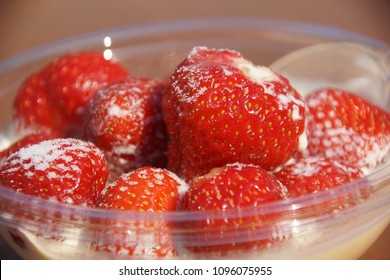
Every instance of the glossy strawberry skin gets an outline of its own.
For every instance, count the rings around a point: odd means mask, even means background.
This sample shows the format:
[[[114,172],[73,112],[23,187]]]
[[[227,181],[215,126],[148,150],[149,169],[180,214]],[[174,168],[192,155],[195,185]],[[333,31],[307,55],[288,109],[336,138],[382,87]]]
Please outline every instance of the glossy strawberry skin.
[[[72,124],[80,124],[86,104],[96,93],[99,89],[107,85],[121,80],[129,75],[128,71],[120,65],[113,61],[105,59],[101,52],[90,51],[88,52],[82,52],[63,55],[51,63],[48,67],[47,85],[49,93],[49,101],[54,104],[64,117]]]
[[[385,158],[384,157],[390,149],[390,114],[382,109],[372,104],[368,101],[353,93],[339,89],[326,88],[316,91],[309,95],[306,99],[310,113],[308,119],[308,154],[315,156],[319,156],[344,161],[355,167],[362,169],[366,174]]]
[[[111,83],[122,80],[129,75],[128,71],[118,63],[110,60],[106,60],[101,52],[93,51],[87,51],[85,52],[73,53],[65,54],[44,66],[44,67],[24,80],[19,89],[13,105],[13,122],[18,131],[22,131],[31,127],[46,127],[54,130],[63,131],[69,134],[69,136],[78,136],[81,121],[86,104],[95,93],[101,88]]]
[[[97,197],[104,188],[108,174],[108,169],[102,153],[97,149],[95,145],[76,139],[70,139],[58,138],[40,142],[20,149],[6,158],[0,169],[0,184],[15,191],[46,199],[53,199],[62,203],[77,205],[94,206],[96,203]]]
[[[289,159],[293,153],[305,147],[300,147],[300,138],[304,137],[306,109],[303,99],[291,86],[285,78],[267,69],[257,70],[238,53],[226,50],[215,50],[203,48],[195,48],[183,62],[178,66],[168,82],[166,93],[163,99],[163,112],[169,135],[168,156],[170,169],[189,181],[193,177],[205,174],[212,168],[235,162],[249,163],[258,165],[268,170],[272,170]]]
[[[363,174],[360,169],[350,166],[343,162],[327,158],[306,156],[297,155],[280,169],[272,174],[288,189],[288,197],[296,197],[328,190],[353,181],[363,177]]]
[[[92,248],[99,252],[117,255],[127,255],[139,257],[147,257],[158,258],[176,254],[170,234],[170,225],[166,221],[153,219],[142,219],[142,216],[136,214],[133,212],[159,212],[176,211],[178,206],[180,197],[187,188],[186,184],[173,173],[165,169],[149,167],[142,167],[131,172],[122,174],[118,180],[108,185],[102,193],[97,206],[98,208],[130,211],[127,220],[116,220],[114,224],[109,226],[104,225],[102,230],[96,232],[97,237],[104,235],[104,241],[98,241],[92,244]],[[139,218],[132,218],[133,215]],[[111,232],[109,228],[113,228]]]
[[[181,180],[173,173],[165,169],[149,167],[142,167],[128,173],[122,174],[119,179],[106,187],[101,194],[98,204],[98,208],[125,210],[132,210],[144,212],[153,212],[172,211],[176,210],[179,200],[179,190],[183,184]]]
[[[66,120],[58,113],[56,106],[50,103],[48,95],[47,80],[48,72],[46,66],[45,68],[31,75],[25,79],[19,88],[13,103],[12,112],[12,122],[17,132],[22,132],[31,128],[44,127],[56,130],[62,130],[65,125],[66,127]]]
[[[117,174],[130,171],[143,166],[165,167],[167,161],[166,157],[167,139],[166,127],[163,121],[161,104],[164,87],[163,83],[157,80],[142,78],[130,77],[119,83],[112,84],[100,90],[90,101],[86,109],[84,124],[84,136],[87,140],[91,141],[104,151],[112,171]]]
[[[281,214],[256,212],[256,208],[260,209],[263,205],[271,202],[280,201],[286,197],[287,190],[272,174],[255,165],[241,164],[236,163],[213,169],[207,175],[196,177],[190,184],[189,190],[183,197],[182,207],[183,211],[205,212],[204,218],[199,220],[193,220],[183,225],[186,229],[200,231],[193,239],[195,246],[188,246],[189,250],[199,253],[211,252],[223,255],[242,250],[262,249],[277,244],[282,241],[283,237],[263,239],[252,235],[257,231],[266,229],[275,225]],[[253,214],[238,214],[249,209],[253,209]],[[236,237],[232,240],[233,231]],[[250,238],[241,240],[241,237]],[[215,241],[217,245],[212,245]]]

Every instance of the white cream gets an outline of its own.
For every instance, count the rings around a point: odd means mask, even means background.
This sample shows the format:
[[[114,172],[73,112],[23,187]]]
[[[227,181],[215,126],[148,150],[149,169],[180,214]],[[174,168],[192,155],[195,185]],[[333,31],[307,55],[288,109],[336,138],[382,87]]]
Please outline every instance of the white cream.
[[[236,59],[235,59],[234,63],[233,63],[235,67],[239,69],[242,72],[251,80],[256,83],[261,84],[268,81],[275,81],[279,80],[278,76],[271,70],[267,67],[263,66],[256,66],[251,62],[247,60],[240,58]]]
[[[298,141],[298,151],[303,151],[307,148],[308,144],[307,136],[305,131],[299,136]]]

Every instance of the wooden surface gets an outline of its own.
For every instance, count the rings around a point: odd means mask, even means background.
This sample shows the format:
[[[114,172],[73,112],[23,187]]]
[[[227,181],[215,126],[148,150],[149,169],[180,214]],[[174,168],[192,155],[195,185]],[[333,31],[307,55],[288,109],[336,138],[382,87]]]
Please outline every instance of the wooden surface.
[[[324,24],[367,35],[385,41],[390,45],[390,0],[331,0],[323,1],[301,0],[267,0],[263,1],[249,0],[202,0],[192,1],[172,0],[162,1],[144,0],[140,1],[122,0],[103,1],[102,0],[0,0],[0,61],[10,57],[20,52],[39,45],[71,36],[113,27],[155,21],[201,17],[224,16],[235,16],[278,19],[300,21],[310,23]],[[382,236],[362,258],[366,259],[390,259],[390,226]],[[18,258],[0,239],[0,259]]]

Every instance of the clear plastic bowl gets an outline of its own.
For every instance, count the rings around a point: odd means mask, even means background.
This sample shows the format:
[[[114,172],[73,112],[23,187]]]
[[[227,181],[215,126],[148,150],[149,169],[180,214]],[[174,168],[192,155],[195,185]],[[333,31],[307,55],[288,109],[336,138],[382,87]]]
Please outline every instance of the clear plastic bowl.
[[[0,186],[0,231],[2,236],[21,257],[27,259],[146,259],[153,258],[208,259],[218,258],[243,259],[358,259],[390,223],[390,164],[385,164],[364,178],[328,191],[252,208],[223,212],[197,212],[147,213],[94,209],[66,205],[16,193]],[[283,55],[303,47],[320,43],[344,41],[362,44],[379,53],[389,52],[389,47],[380,41],[329,27],[299,23],[256,19],[227,18],[154,23],[103,31],[54,43],[25,52],[0,63],[0,130],[6,130],[10,119],[12,102],[17,88],[25,77],[59,55],[80,50],[97,49],[118,60],[135,75],[165,79],[193,46],[200,45],[238,50],[256,64],[268,65]],[[254,224],[244,224],[233,229],[202,228],[195,226],[203,221],[222,219],[243,218],[268,213],[280,214],[283,218],[281,222],[258,225]],[[192,250],[209,246],[227,246],[276,237],[284,240],[276,245],[263,248],[246,246],[220,254],[215,250]],[[390,91],[388,87],[381,95],[386,102],[386,110],[390,111]],[[170,249],[163,258],[155,252],[174,247],[174,254]],[[131,255],[124,248],[138,245]],[[96,251],[102,244],[112,252]],[[346,199],[351,206],[341,209],[340,204],[345,205]],[[379,62],[389,66],[389,60]],[[121,250],[115,250],[115,245],[120,245]],[[340,210],[329,211],[329,207]]]

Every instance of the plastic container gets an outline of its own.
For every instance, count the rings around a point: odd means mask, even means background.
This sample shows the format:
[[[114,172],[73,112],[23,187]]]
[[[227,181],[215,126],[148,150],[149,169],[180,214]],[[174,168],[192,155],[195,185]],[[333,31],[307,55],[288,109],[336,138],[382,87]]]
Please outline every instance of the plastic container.
[[[66,205],[14,193],[0,185],[0,234],[21,257],[27,259],[47,258],[52,259],[144,259],[157,258],[198,259],[228,258],[235,259],[355,259],[362,255],[385,229],[390,219],[390,164],[385,164],[364,178],[328,191],[258,207],[219,213],[213,212],[191,213],[183,212],[161,213],[147,213],[94,209]],[[379,53],[389,53],[389,47],[378,40],[328,27],[291,22],[235,18],[225,18],[155,23],[147,25],[126,27],[99,32],[54,43],[25,52],[0,63],[0,130],[6,130],[10,119],[10,108],[17,88],[25,77],[59,55],[69,52],[99,48],[106,56],[116,58],[135,75],[165,79],[193,46],[200,45],[238,50],[256,64],[268,65],[283,55],[303,47],[320,43],[344,41],[364,44]],[[267,214],[276,213],[283,216],[283,220],[276,224],[247,224],[226,230],[203,229],[193,226],[210,219],[227,219]],[[212,250],[207,250],[207,246],[226,246],[270,238],[281,238],[281,242],[274,246],[258,247],[244,246],[222,253]],[[386,109],[390,112],[390,84],[382,94]],[[329,207],[336,209],[347,200],[351,206],[337,211],[329,211]],[[389,56],[378,62],[389,68]],[[136,245],[138,245],[130,255],[127,249]],[[4,134],[0,142],[5,146]],[[321,208],[317,205],[328,205]]]

